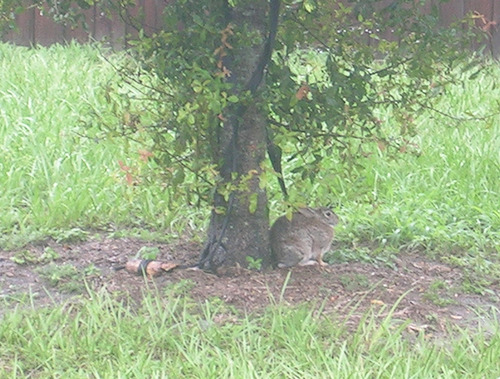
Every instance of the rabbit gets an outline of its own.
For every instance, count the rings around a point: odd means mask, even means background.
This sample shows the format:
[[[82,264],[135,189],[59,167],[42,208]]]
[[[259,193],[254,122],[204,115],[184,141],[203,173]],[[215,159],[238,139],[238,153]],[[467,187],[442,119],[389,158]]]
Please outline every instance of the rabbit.
[[[326,207],[314,208],[307,208],[300,209],[292,215],[291,221],[285,216],[278,218],[270,229],[270,239],[272,252],[279,268],[290,267],[297,265],[302,266],[313,265],[318,264],[322,266],[328,265],[322,260],[323,254],[330,249],[334,234],[333,228],[338,222],[338,216],[330,209]]]

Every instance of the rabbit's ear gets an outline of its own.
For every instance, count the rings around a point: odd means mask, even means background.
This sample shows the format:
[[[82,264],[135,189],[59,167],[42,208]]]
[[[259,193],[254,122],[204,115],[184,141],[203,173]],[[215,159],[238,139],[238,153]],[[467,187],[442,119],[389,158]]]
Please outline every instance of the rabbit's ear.
[[[337,200],[338,201],[331,201],[326,204],[325,207],[331,209],[329,210],[340,209],[343,207],[341,201]]]
[[[297,213],[299,213],[304,216],[307,217],[313,217],[317,215],[317,214],[314,209],[308,207],[306,208],[302,208],[298,209]]]

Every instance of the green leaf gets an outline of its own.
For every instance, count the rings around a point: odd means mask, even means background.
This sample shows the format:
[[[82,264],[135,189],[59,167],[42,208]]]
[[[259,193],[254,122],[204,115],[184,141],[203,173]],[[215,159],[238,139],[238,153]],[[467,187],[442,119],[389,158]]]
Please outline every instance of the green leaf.
[[[316,4],[314,0],[304,0],[303,6],[304,4],[304,9],[309,13],[313,12],[316,8]]]
[[[181,168],[179,168],[175,173],[173,176],[172,180],[172,184],[175,186],[177,186],[183,183],[185,179],[185,173],[183,169]]]
[[[159,255],[160,251],[158,247],[148,246],[142,246],[139,251],[136,253],[135,258],[140,259],[146,259],[153,260],[157,259],[158,255]]]

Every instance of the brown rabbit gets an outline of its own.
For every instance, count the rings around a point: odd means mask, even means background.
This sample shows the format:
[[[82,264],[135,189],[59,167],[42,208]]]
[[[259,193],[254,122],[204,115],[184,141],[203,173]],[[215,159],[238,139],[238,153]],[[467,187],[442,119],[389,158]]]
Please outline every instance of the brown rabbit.
[[[289,267],[297,265],[304,266],[318,264],[322,266],[326,265],[322,259],[324,253],[330,249],[334,234],[333,228],[338,222],[338,216],[330,209],[326,207],[318,208],[302,208],[293,214],[291,220],[283,216],[277,219],[271,228],[270,233],[270,238],[272,251],[277,262],[278,267]]]

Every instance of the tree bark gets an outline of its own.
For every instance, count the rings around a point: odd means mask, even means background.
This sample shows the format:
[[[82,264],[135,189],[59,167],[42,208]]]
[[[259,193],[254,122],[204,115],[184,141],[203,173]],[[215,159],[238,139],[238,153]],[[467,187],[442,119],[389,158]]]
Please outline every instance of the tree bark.
[[[254,0],[240,2],[238,6],[231,9],[228,22],[233,25],[236,42],[232,53],[224,63],[230,74],[228,80],[234,84],[237,96],[249,92],[253,95],[252,103],[240,103],[224,115],[226,120],[221,128],[219,136],[219,150],[217,156],[221,181],[214,197],[214,206],[208,231],[208,239],[200,261],[200,267],[215,271],[221,266],[248,266],[249,260],[260,264],[263,269],[272,264],[269,237],[269,216],[266,189],[260,187],[261,162],[265,159],[266,149],[266,129],[267,115],[259,105],[258,89],[263,77],[265,66],[270,57],[274,36],[272,32],[272,21],[269,15],[269,1]],[[248,42],[239,44],[237,38],[245,38]],[[249,35],[252,42],[248,43]]]

